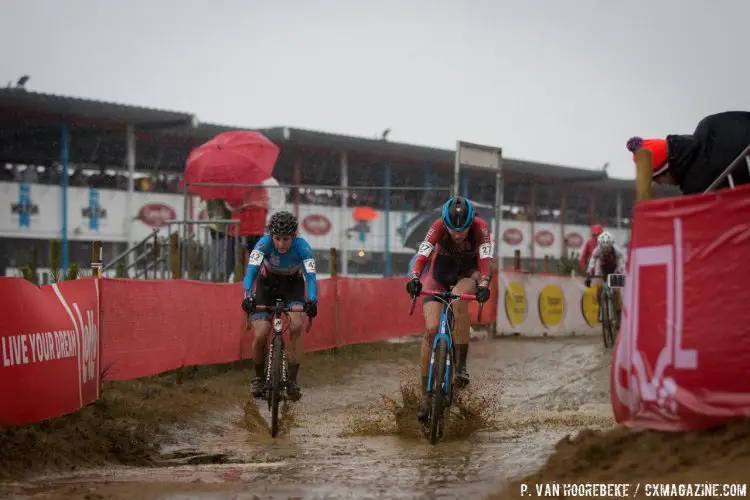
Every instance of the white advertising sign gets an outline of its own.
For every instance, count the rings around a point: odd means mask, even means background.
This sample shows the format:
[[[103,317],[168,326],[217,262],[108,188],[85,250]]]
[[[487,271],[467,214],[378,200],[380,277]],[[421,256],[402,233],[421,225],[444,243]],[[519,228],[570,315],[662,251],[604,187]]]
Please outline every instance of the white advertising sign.
[[[499,290],[496,322],[498,334],[518,334],[530,336],[581,334],[601,334],[601,326],[598,320],[598,305],[594,289],[585,287],[583,278],[577,278],[549,275],[532,275],[520,272],[499,272],[498,277]]]
[[[70,187],[68,193],[68,233],[70,239],[87,241],[96,240],[122,242],[126,240],[127,219],[134,219],[133,236],[135,240],[143,239],[156,229],[166,236],[166,219],[183,219],[183,197],[179,194],[135,192],[133,196],[132,214],[126,214],[127,192],[120,190],[96,189]],[[300,234],[305,237],[315,250],[324,250],[339,246],[341,231],[346,232],[348,251],[383,252],[387,244],[392,253],[415,254],[428,228],[433,221],[432,217],[413,211],[391,211],[388,215],[388,238],[386,238],[386,213],[381,211],[376,219],[368,222],[359,222],[354,219],[352,208],[343,209],[337,206],[299,204]],[[60,186],[9,182],[0,182],[0,238],[31,238],[48,239],[60,237],[62,224],[62,200]],[[501,249],[503,257],[512,257],[516,249],[520,249],[522,258],[530,258],[532,245],[537,259],[546,255],[560,257],[562,246],[561,225],[553,223],[535,223],[533,239],[531,233],[531,224],[525,221],[503,220],[500,226],[502,242]],[[565,232],[569,251],[580,252],[590,234],[587,226],[565,225]],[[205,213],[198,198],[193,196],[191,219],[201,218]],[[620,246],[624,248],[627,232],[607,228],[614,233]],[[285,209],[293,211],[295,207],[287,205]]]

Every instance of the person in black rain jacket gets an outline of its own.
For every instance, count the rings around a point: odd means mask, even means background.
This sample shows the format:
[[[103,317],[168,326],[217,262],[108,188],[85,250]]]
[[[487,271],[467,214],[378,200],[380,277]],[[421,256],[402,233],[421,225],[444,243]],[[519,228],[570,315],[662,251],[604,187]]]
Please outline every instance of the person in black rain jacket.
[[[708,116],[699,123],[692,135],[669,135],[664,139],[645,139],[634,137],[627,141],[627,149],[634,153],[639,149],[646,148],[652,152],[653,166],[652,179],[659,184],[676,185],[685,195],[703,193],[750,143],[750,112],[736,111],[729,111]],[[744,162],[735,168],[732,175],[735,185],[750,183],[750,167]],[[716,189],[720,189],[730,186],[727,178]]]

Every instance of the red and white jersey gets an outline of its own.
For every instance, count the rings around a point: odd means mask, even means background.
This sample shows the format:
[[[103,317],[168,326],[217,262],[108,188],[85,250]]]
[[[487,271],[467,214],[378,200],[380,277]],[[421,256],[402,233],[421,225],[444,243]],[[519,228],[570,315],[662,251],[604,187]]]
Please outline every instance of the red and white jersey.
[[[626,270],[626,260],[624,254],[616,244],[612,246],[613,252],[606,258],[601,246],[596,247],[592,254],[588,265],[587,272],[587,276],[602,276],[610,274],[624,274]]]
[[[438,219],[432,224],[418,250],[409,274],[419,277],[433,252],[441,256],[445,256],[462,263],[469,263],[476,262],[476,267],[480,275],[480,282],[489,280],[490,268],[492,260],[492,243],[490,237],[489,225],[481,218],[475,217],[468,236],[465,240],[458,242],[454,241],[449,234],[442,219]]]

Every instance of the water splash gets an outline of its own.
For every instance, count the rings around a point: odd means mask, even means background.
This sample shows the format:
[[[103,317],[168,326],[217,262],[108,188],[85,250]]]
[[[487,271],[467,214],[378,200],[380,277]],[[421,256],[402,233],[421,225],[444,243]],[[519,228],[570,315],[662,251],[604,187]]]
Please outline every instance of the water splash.
[[[399,393],[400,397],[381,394],[380,399],[372,403],[356,407],[350,411],[345,420],[342,436],[365,436],[396,435],[407,438],[422,438],[424,434],[417,417],[421,388],[415,383],[401,382]],[[497,428],[499,410],[498,397],[500,392],[496,386],[488,391],[480,385],[459,391],[448,413],[443,440],[462,439],[481,431],[493,430]]]
[[[259,406],[255,400],[249,400],[242,406],[242,414],[234,424],[245,430],[251,435],[256,435],[261,434],[266,435],[270,435],[270,423],[261,413]],[[294,405],[284,400],[281,405],[280,410],[279,435],[287,435],[296,423],[297,411]]]

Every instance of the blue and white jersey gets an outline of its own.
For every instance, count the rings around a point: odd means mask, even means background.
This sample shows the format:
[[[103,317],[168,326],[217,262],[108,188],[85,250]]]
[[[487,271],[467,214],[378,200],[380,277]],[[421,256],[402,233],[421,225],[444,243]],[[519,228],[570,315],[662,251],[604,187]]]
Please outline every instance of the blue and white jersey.
[[[255,279],[263,266],[265,272],[277,275],[284,275],[289,276],[302,272],[307,285],[309,299],[317,302],[317,287],[315,261],[312,249],[308,242],[299,236],[295,237],[289,250],[285,253],[279,253],[273,244],[271,236],[267,233],[258,241],[249,257],[248,268],[243,284],[247,295],[251,292]]]

